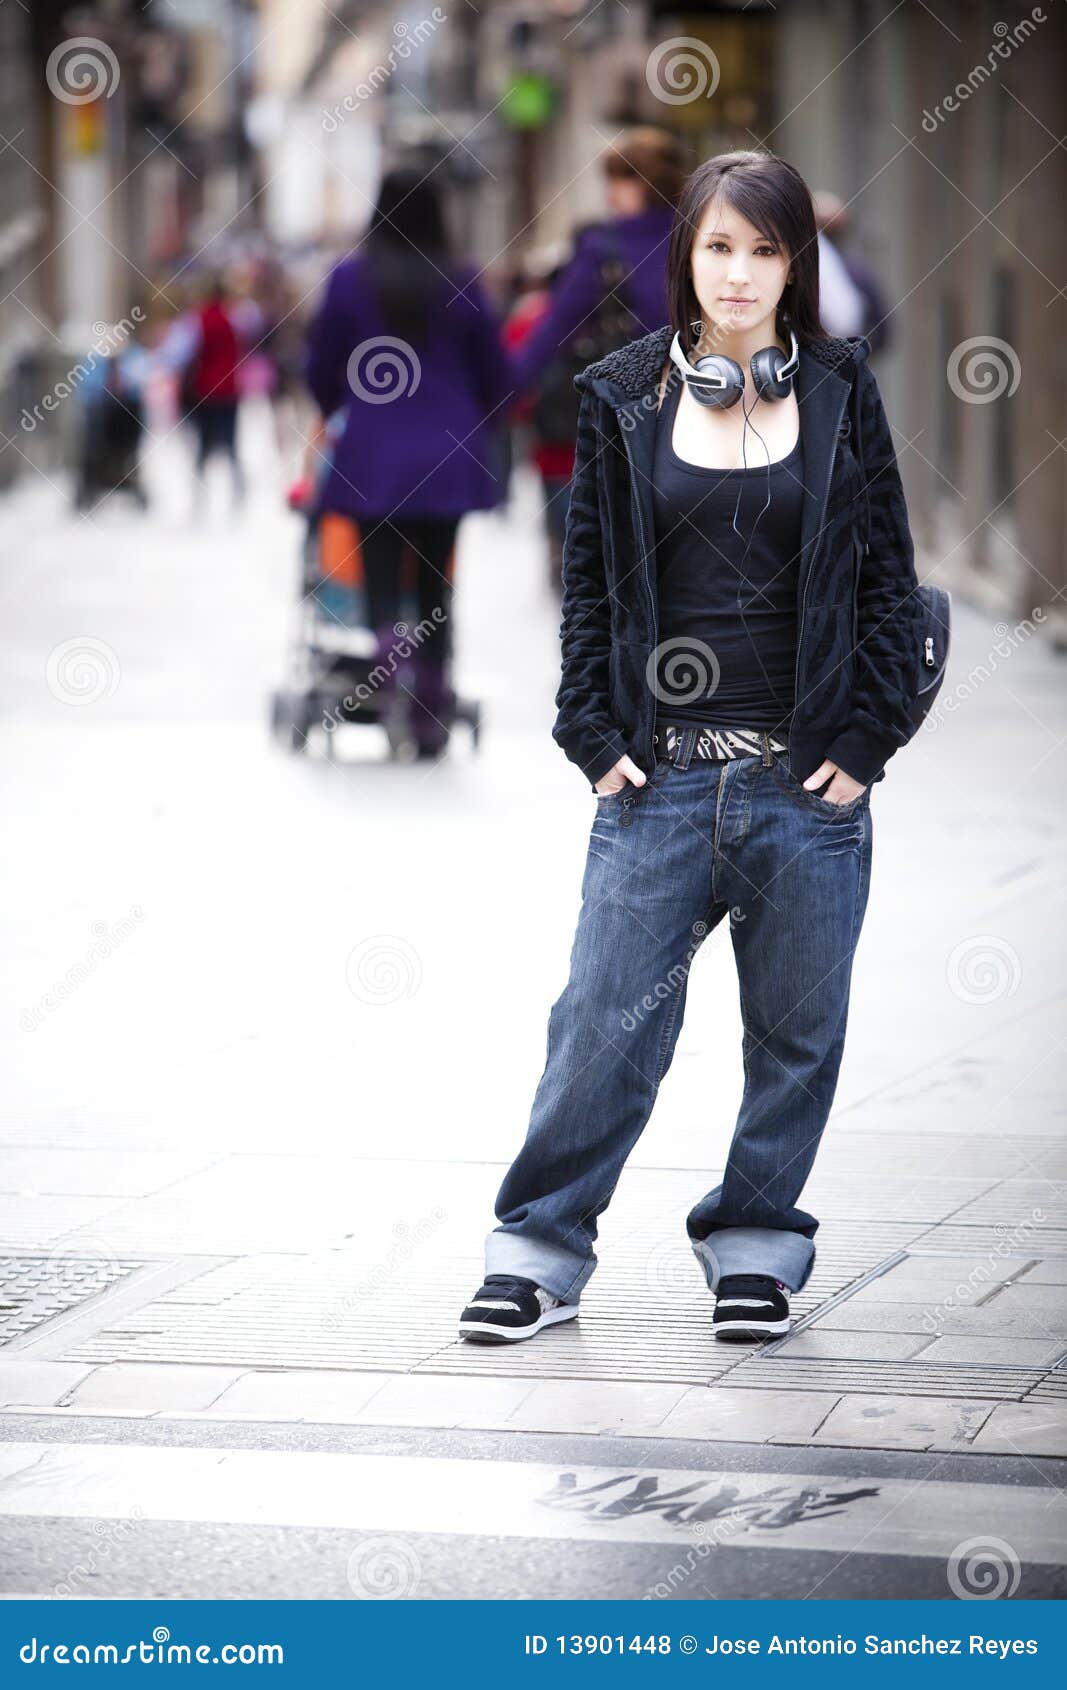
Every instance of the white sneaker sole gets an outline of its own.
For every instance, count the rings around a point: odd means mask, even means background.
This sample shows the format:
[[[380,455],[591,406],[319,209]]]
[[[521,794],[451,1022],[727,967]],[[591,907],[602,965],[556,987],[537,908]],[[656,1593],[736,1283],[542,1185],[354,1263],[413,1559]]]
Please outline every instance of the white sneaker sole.
[[[776,1322],[747,1321],[742,1319],[718,1322],[713,1325],[713,1332],[716,1337],[757,1339],[762,1337],[783,1335],[791,1329],[789,1317]]]
[[[537,1322],[524,1327],[507,1327],[483,1321],[459,1321],[459,1336],[469,1341],[493,1343],[504,1343],[521,1341],[534,1335],[544,1327],[577,1317],[579,1310],[578,1304],[564,1304],[541,1315]]]

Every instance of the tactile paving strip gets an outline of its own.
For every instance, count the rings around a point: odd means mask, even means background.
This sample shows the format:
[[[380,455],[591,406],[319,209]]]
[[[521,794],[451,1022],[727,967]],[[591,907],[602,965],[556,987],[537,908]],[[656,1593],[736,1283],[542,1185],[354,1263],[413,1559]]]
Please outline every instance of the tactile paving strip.
[[[645,1212],[643,1228],[623,1226],[601,1253],[601,1264],[583,1297],[581,1319],[553,1333],[550,1343],[487,1350],[456,1338],[457,1314],[482,1277],[481,1257],[438,1254],[429,1266],[421,1254],[385,1273],[339,1250],[311,1256],[242,1258],[211,1270],[78,1343],[64,1359],[236,1364],[252,1367],[294,1367],[611,1379],[698,1384],[723,1376],[743,1359],[711,1336],[712,1302],[690,1248],[678,1239],[664,1244],[665,1231]],[[887,1253],[909,1241],[915,1232],[892,1223],[827,1222],[821,1234],[815,1272],[793,1304],[800,1315],[826,1301]]]
[[[143,1265],[141,1261],[68,1256],[54,1253],[46,1256],[0,1255],[0,1344],[7,1344],[42,1326],[56,1316],[96,1296]]]

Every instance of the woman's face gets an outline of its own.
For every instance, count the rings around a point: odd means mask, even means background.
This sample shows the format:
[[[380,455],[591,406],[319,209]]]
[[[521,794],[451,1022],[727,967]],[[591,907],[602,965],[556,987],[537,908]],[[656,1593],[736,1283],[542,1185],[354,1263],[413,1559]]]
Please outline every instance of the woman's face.
[[[691,248],[690,272],[704,327],[702,343],[714,342],[716,329],[731,333],[759,331],[768,346],[776,340],[775,311],[790,275],[790,255],[769,237],[764,235],[724,200],[708,202]]]

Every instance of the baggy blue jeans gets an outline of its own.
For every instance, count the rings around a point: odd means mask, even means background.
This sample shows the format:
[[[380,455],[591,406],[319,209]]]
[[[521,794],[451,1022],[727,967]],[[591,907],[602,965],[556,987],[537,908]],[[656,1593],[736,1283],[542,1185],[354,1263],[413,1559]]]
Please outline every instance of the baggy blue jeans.
[[[527,1276],[567,1302],[577,1302],[596,1265],[597,1218],[607,1207],[629,1153],[646,1125],[681,1029],[690,965],[702,941],[727,914],[740,988],[745,1086],[722,1182],[698,1201],[687,1218],[688,1236],[713,1291],[723,1274],[768,1273],[798,1291],[814,1267],[817,1219],[797,1206],[833,1102],[844,1044],[852,965],[868,897],[871,863],[870,788],[841,806],[805,790],[784,757],[770,752],[723,762],[684,758],[656,764],[645,787],[596,798],[568,983],[550,1012],[545,1069],[537,1089],[525,1142],[502,1183],[495,1208],[499,1224],[486,1240],[486,1272]]]

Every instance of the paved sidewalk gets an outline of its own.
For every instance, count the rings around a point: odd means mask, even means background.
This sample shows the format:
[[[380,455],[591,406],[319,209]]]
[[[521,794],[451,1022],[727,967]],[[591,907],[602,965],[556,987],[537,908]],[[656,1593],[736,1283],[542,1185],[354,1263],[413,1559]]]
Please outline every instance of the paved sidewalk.
[[[0,1355],[0,1430],[14,1451],[22,1426],[45,1414],[70,1449],[153,1422],[205,1437],[249,1425],[501,1433],[515,1460],[536,1435],[585,1435],[600,1466],[614,1441],[639,1439],[652,1464],[671,1443],[804,1452],[811,1474],[834,1452],[914,1452],[1026,1463],[1040,1487],[1067,1451],[1067,1158],[1062,1141],[1063,686],[1061,664],[1037,638],[1021,639],[984,680],[998,634],[959,602],[949,687],[966,695],[897,759],[872,795],[875,864],[836,1105],[804,1203],[821,1217],[817,1263],[787,1340],[752,1352],[713,1343],[710,1299],[684,1237],[685,1212],[719,1178],[741,1091],[740,1024],[728,940],[709,942],[694,973],[677,1059],[601,1227],[600,1263],[577,1321],[510,1350],[459,1345],[454,1320],[481,1275],[481,1245],[501,1175],[521,1139],[543,1057],[546,1012],[564,981],[589,818],[588,791],[550,742],[558,612],[543,585],[529,487],[509,518],[477,517],[464,529],[460,568],[460,673],[488,710],[484,749],[433,768],[389,768],[369,741],[293,760],[268,742],[265,697],[282,669],[299,529],[261,492],[238,527],[189,528],[174,461],[157,469],[162,508],[150,523],[105,510],[80,528],[37,486],[0,517],[21,535],[4,610],[5,775],[23,823],[3,836],[5,1015],[14,1030],[0,1137],[0,1237],[9,1321]],[[57,647],[84,646],[101,684],[87,703],[56,687]],[[971,1524],[993,1530],[976,1477]]]

